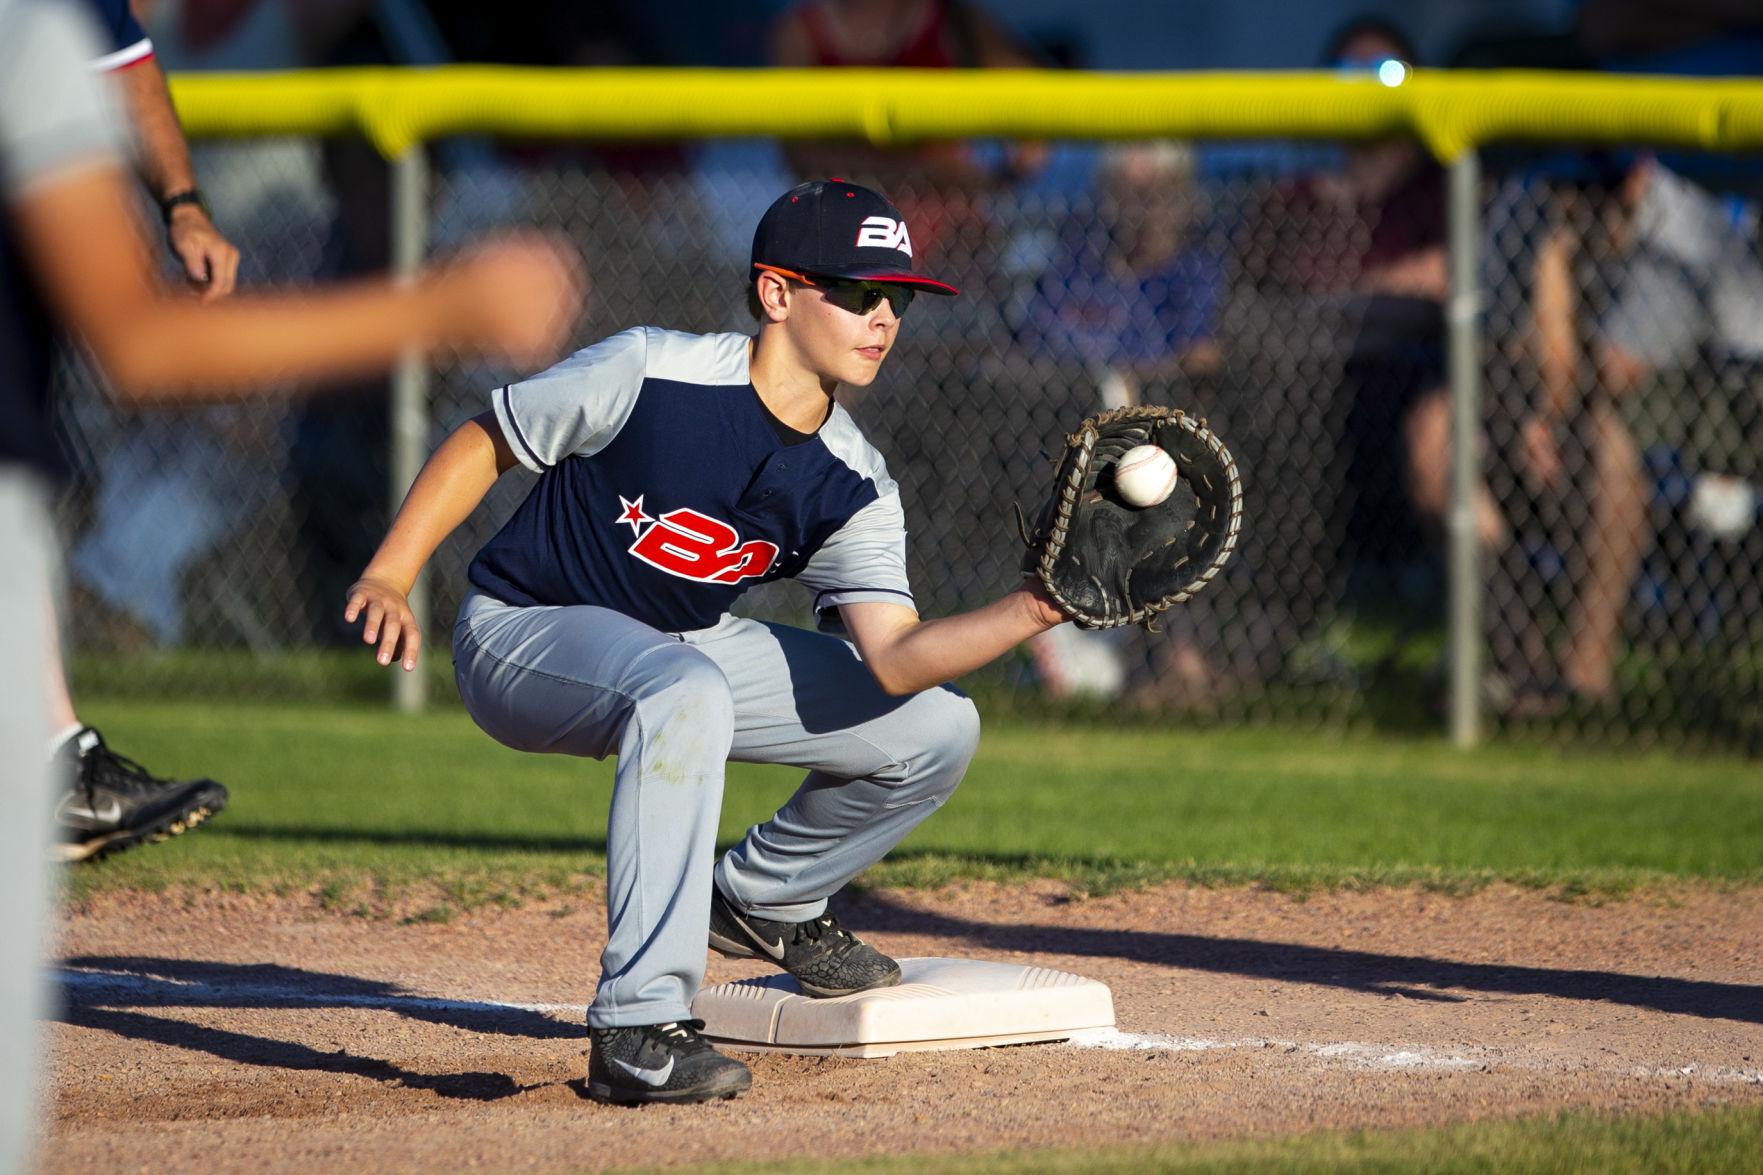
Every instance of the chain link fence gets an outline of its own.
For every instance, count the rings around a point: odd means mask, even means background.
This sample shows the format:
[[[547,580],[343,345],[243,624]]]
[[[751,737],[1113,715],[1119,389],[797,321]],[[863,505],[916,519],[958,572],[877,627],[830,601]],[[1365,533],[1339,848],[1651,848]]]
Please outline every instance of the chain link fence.
[[[1245,541],[1223,579],[1152,633],[1055,631],[975,677],[974,687],[1025,711],[1441,729],[1446,678],[1443,529],[1449,511],[1450,397],[1444,366],[1445,199],[1442,173],[1413,145],[961,145],[897,153],[751,142],[640,148],[436,146],[432,218],[436,250],[498,225],[541,224],[566,231],[586,256],[593,291],[574,338],[582,345],[640,322],[692,331],[750,330],[743,280],[753,223],[796,174],[837,174],[883,186],[906,211],[922,267],[962,288],[961,299],[918,301],[877,384],[845,399],[901,483],[920,610],[933,616],[985,603],[1015,583],[1022,554],[1011,504],[1034,512],[1063,433],[1087,412],[1134,401],[1169,403],[1210,419],[1245,468]],[[1763,278],[1755,210],[1741,187],[1644,154],[1490,157],[1482,213],[1485,421],[1474,520],[1485,574],[1486,710],[1514,733],[1762,751],[1758,486],[1763,483]],[[82,364],[68,362],[62,416],[80,477],[66,500],[76,684],[93,691],[384,696],[385,683],[337,618],[343,592],[388,523],[388,426],[384,384],[287,408],[248,403],[198,414],[114,413]],[[253,283],[302,280],[386,264],[386,170],[358,145],[276,142],[206,148],[198,167]],[[528,489],[517,470],[432,563],[437,666],[468,560]],[[434,440],[486,407],[488,391],[520,373],[440,359],[430,388]],[[806,624],[806,594],[783,583],[752,591],[743,610]]]

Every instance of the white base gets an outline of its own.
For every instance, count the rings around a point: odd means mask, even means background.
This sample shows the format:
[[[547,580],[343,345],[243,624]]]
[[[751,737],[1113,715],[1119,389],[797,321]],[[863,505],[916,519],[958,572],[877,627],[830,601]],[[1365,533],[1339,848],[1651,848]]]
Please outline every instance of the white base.
[[[1043,968],[948,958],[901,958],[901,985],[830,999],[804,997],[793,977],[777,975],[732,982],[701,990],[692,1003],[692,1015],[705,1022],[704,1034],[730,1049],[881,1058],[905,1051],[961,1049],[1066,1039],[1078,1031],[1115,1026],[1112,996],[1107,985],[1083,977]]]

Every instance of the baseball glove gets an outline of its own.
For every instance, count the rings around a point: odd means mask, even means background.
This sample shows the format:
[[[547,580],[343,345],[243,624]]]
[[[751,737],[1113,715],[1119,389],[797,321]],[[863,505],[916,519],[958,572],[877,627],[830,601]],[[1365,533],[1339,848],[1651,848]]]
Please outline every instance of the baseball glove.
[[[1239,472],[1227,447],[1203,422],[1167,407],[1131,406],[1091,416],[1068,438],[1052,493],[1033,532],[1022,530],[1030,550],[1024,570],[1038,578],[1056,604],[1082,628],[1097,629],[1139,624],[1155,630],[1155,617],[1191,597],[1215,577],[1234,551],[1241,527],[1242,496]],[[1175,459],[1177,484],[1164,501],[1142,508],[1129,506],[1113,491],[1113,465],[1129,450],[1144,443],[1160,446]]]

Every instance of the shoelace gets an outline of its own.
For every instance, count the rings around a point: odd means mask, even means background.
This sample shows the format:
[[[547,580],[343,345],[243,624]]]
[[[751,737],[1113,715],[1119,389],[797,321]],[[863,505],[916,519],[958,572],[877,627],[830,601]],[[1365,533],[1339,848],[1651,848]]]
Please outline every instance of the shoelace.
[[[694,1051],[709,1047],[700,1034],[705,1022],[700,1020],[690,1020],[681,1022],[670,1022],[657,1025],[654,1030],[656,1036],[660,1041],[674,1046],[684,1051]]]
[[[167,785],[170,781],[155,777],[140,763],[112,751],[102,740],[82,757],[80,779],[89,794],[99,782],[108,788],[126,793],[143,793]]]
[[[820,918],[797,924],[792,939],[793,945],[805,941],[818,944],[829,932],[836,939],[852,937],[830,914]]]

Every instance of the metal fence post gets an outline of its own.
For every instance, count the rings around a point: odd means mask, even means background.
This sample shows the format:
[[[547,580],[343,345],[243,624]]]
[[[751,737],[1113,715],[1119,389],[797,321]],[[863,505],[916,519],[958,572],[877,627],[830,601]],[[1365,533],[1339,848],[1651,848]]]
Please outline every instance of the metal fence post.
[[[1450,164],[1447,218],[1449,241],[1448,361],[1452,400],[1452,489],[1448,523],[1450,699],[1450,737],[1457,747],[1472,747],[1480,738],[1481,615],[1483,603],[1474,512],[1474,492],[1478,477],[1477,439],[1480,429],[1480,288],[1479,255],[1481,234],[1479,157],[1474,150],[1465,150]]]
[[[428,398],[429,378],[426,357],[412,352],[400,360],[393,379],[391,417],[390,501],[394,512],[403,500],[427,456],[431,435]],[[392,266],[399,278],[413,278],[423,263],[429,235],[428,204],[430,181],[426,151],[420,143],[410,147],[394,162],[392,192]],[[427,698],[427,669],[422,666],[414,673],[393,669],[393,703],[398,710],[411,714],[424,708]],[[427,572],[420,573],[409,594],[409,602],[425,641],[431,630]]]

